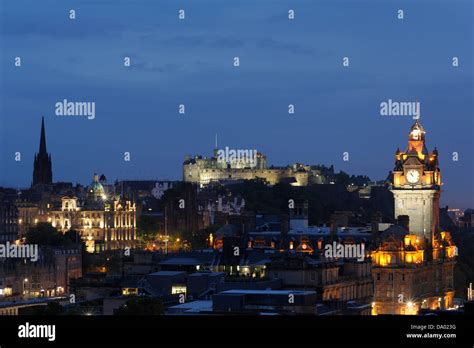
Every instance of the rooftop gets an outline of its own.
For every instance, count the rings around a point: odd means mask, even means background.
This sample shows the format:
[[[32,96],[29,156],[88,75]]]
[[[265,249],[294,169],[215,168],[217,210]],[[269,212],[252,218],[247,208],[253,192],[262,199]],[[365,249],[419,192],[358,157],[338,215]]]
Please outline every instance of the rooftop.
[[[203,261],[196,258],[194,258],[188,257],[190,258],[182,257],[173,257],[168,259],[164,260],[159,263],[161,265],[200,265],[204,262]]]
[[[172,313],[174,312],[197,313],[204,311],[208,311],[211,312],[212,310],[212,301],[210,300],[200,300],[196,301],[193,301],[173,306],[169,307],[168,311]]]
[[[328,226],[309,226],[305,228],[291,229],[288,234],[293,235],[303,234],[308,235],[326,235],[331,233],[331,228]],[[371,227],[337,227],[337,235],[366,235],[371,233]]]
[[[149,274],[147,275],[149,276],[174,276],[179,275],[186,274],[186,272],[180,271],[158,271],[160,272],[156,272]]]
[[[221,294],[239,294],[260,295],[291,295],[289,294],[298,295],[306,295],[315,294],[315,291],[292,290],[258,290],[238,289],[234,289],[232,290],[228,290],[218,293]]]

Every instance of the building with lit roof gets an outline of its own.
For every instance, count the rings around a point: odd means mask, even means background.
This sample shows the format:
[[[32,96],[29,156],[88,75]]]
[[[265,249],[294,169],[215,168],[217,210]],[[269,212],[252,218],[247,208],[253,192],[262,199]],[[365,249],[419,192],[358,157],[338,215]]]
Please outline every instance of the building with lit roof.
[[[257,152],[255,163],[244,163],[237,161],[226,162],[220,159],[217,155],[216,149],[213,157],[209,158],[201,156],[187,156],[183,164],[183,181],[198,184],[202,186],[215,182],[222,182],[257,179],[258,178],[266,180],[271,186],[281,182],[287,182],[294,186],[306,186],[312,184],[323,184],[328,183],[334,174],[333,167],[314,166],[297,163],[290,166],[282,167],[267,166],[266,156]]]
[[[371,254],[373,264],[372,271],[374,282],[374,300],[372,307],[372,314],[416,314],[421,309],[445,309],[453,306],[454,290],[454,268],[457,249],[452,240],[449,232],[440,230],[439,221],[439,205],[441,181],[437,150],[428,153],[425,142],[425,131],[417,119],[409,132],[408,149],[404,152],[397,150],[391,190],[394,196],[395,206],[395,215],[398,219],[398,225],[392,226],[375,236],[374,249]]]
[[[105,191],[103,186],[99,181],[98,175],[94,174],[93,180],[87,189],[86,198],[82,200],[75,196],[62,196],[60,207],[53,206],[48,210],[44,218],[60,231],[65,232],[70,229],[76,230],[86,242],[87,251],[91,252],[129,247],[134,247],[136,238],[136,203],[124,198]]]

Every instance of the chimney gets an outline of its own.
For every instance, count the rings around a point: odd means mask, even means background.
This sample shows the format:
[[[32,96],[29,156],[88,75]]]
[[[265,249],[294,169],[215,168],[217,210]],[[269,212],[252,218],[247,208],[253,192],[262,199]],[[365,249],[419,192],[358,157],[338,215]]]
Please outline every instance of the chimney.
[[[402,226],[403,227],[409,232],[409,216],[407,215],[399,215],[398,218],[398,225]]]
[[[330,232],[331,240],[333,241],[337,241],[337,223],[335,214],[332,214],[330,218]]]
[[[381,213],[379,212],[377,212],[373,214],[371,222],[372,239],[373,245],[376,247],[378,245],[379,233],[379,224],[381,221]]]
[[[281,214],[280,217],[281,230],[281,234],[282,236],[286,236],[288,234],[289,230],[289,218],[288,214]]]
[[[290,229],[307,228],[308,226],[308,202],[306,201],[298,201],[300,202],[296,202],[294,208],[290,210],[289,217],[290,215],[289,223],[289,227]]]
[[[289,224],[289,215],[285,213],[284,213],[280,215],[280,224],[281,228],[280,239],[280,248],[282,249],[286,249],[287,247],[288,240]]]

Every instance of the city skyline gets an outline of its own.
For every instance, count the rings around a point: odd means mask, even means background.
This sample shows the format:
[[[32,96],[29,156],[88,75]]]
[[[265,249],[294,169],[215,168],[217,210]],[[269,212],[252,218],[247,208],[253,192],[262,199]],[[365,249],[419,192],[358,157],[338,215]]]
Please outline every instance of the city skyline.
[[[94,171],[93,174],[105,174],[109,178],[109,182],[112,182],[116,180],[158,180],[165,180],[180,181],[183,179],[182,177],[178,178],[141,178],[139,179],[131,177],[117,178],[110,179],[109,174],[98,171]],[[38,152],[35,151],[35,159],[37,154],[38,154],[47,146],[47,142],[45,136],[44,122],[44,118],[42,118],[40,131],[40,135],[38,138],[38,143],[39,145]],[[84,182],[67,180],[52,180],[55,182],[68,181],[78,183],[84,185],[88,185],[91,181],[92,173]],[[348,175],[365,175],[369,176],[372,181],[384,180],[387,178],[375,178],[371,177],[366,173],[353,173],[349,172]],[[212,152],[207,154],[198,154],[205,156],[212,157]],[[329,164],[311,163],[311,165],[325,165],[329,166]],[[29,185],[23,186],[18,186],[19,189],[27,188]],[[54,154],[52,157],[49,149],[48,153],[53,159],[53,164],[54,162]],[[342,169],[335,168],[335,173]],[[430,151],[436,147],[429,147]],[[221,147],[216,148],[214,144],[214,149],[220,149]],[[469,207],[461,207],[464,209],[471,208]],[[215,144],[218,144],[216,136]],[[269,166],[273,165],[270,160]],[[405,149],[402,145],[400,148]],[[54,171],[54,164],[53,165],[53,173]],[[289,163],[286,165],[290,165]]]
[[[397,147],[404,148],[412,117],[380,116],[380,103],[391,99],[401,101],[421,101],[421,122],[427,131],[428,147],[439,149],[444,185],[441,205],[465,208],[474,206],[472,118],[472,54],[467,43],[472,40],[469,2],[460,1],[448,11],[438,2],[428,8],[421,3],[401,2],[407,16],[402,22],[396,18],[397,5],[363,7],[347,3],[343,14],[330,2],[291,4],[287,1],[253,4],[246,2],[222,7],[210,0],[207,7],[185,1],[186,21],[178,20],[179,5],[164,1],[150,10],[142,2],[131,8],[124,2],[114,2],[114,15],[108,13],[109,2],[99,4],[66,2],[58,6],[40,6],[34,2],[3,4],[2,47],[1,119],[0,186],[29,187],[34,153],[37,149],[41,116],[45,116],[55,180],[88,183],[93,172],[104,173],[110,179],[181,179],[183,156],[200,154],[211,156],[216,132],[222,147],[253,148],[267,155],[269,164],[284,166],[295,162],[330,165],[351,174],[367,175],[374,180],[385,179],[393,165],[392,156]],[[55,116],[55,104],[63,100],[96,102],[96,118]],[[297,20],[290,24],[286,17],[289,6],[294,7]],[[67,18],[70,7],[78,11],[75,23]],[[234,56],[242,58],[239,69],[232,66]],[[13,59],[22,56],[22,68],[15,67]],[[123,162],[123,152],[131,152],[131,162]],[[132,65],[125,69],[122,59],[128,55]],[[459,66],[455,68],[450,64],[453,56],[459,57]],[[186,105],[186,115],[178,114],[178,105]],[[351,66],[343,67],[341,59],[347,55]],[[295,114],[288,115],[288,104],[295,104]],[[17,150],[23,155],[20,163],[13,160]],[[452,152],[459,152],[459,162],[451,161]],[[348,163],[342,160],[345,151],[351,155]],[[222,30],[218,33],[212,31],[217,23]],[[372,29],[375,25],[381,27],[380,33]],[[64,49],[54,50],[59,42]]]
[[[234,332],[233,344],[321,342],[371,345],[444,342],[452,346],[469,342],[474,310],[474,0],[229,0],[0,0],[0,320],[5,320],[5,343],[19,345],[55,342],[59,344],[120,343],[139,345],[159,326],[173,341],[193,345],[226,343],[203,334],[203,329]],[[324,333],[315,338],[301,330],[317,328]]]

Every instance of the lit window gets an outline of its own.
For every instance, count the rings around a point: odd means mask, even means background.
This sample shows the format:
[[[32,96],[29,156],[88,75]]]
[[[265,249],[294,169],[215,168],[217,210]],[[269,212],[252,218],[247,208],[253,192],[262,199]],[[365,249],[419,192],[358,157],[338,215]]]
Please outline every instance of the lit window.
[[[186,286],[182,285],[173,285],[171,290],[171,294],[186,294],[186,290],[187,290]]]

